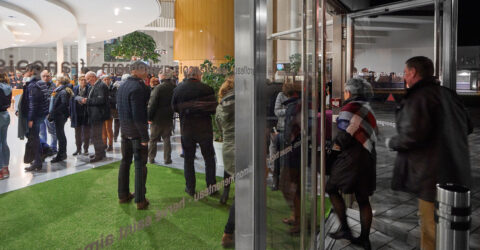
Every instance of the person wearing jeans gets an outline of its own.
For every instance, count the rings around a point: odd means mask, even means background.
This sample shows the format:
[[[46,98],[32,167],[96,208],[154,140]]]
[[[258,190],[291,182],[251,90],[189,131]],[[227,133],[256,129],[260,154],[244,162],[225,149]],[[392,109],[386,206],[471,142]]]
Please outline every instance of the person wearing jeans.
[[[146,188],[147,169],[146,165],[148,156],[148,143],[149,139],[148,128],[147,107],[150,96],[150,89],[145,85],[143,81],[147,76],[147,65],[140,61],[135,61],[131,66],[131,76],[119,87],[117,97],[117,102],[119,117],[121,124],[122,144],[121,142],[122,160],[119,170],[118,181],[118,197],[120,203],[127,203],[135,196],[135,202],[139,210],[147,209],[149,205],[149,201],[145,198]],[[132,158],[134,158],[135,168],[135,195],[129,193],[129,177]]]
[[[9,83],[9,79],[7,73],[0,73],[0,180],[9,177],[9,172],[8,168],[10,155],[10,151],[7,142],[7,135],[8,127],[10,123],[10,116],[7,110],[10,107],[12,98],[12,89]]]

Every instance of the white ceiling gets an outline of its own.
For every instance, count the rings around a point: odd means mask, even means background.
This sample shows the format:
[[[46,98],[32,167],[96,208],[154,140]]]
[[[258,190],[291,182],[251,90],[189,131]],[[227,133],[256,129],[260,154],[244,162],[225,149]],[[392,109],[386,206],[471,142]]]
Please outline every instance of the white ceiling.
[[[0,49],[11,47],[54,45],[58,40],[63,40],[65,44],[75,44],[78,39],[78,24],[85,24],[87,31],[87,43],[99,42],[124,35],[144,27],[159,17],[161,10],[157,0],[0,0]]]

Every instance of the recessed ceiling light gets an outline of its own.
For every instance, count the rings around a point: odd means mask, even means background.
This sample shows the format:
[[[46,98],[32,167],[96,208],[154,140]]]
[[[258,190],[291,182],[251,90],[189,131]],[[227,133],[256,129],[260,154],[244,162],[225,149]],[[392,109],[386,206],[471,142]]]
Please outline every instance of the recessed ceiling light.
[[[22,39],[18,39],[15,41],[20,42],[26,42],[26,40]]]
[[[91,36],[92,40],[93,39],[97,38],[95,36]]]
[[[15,44],[10,44],[13,46],[17,46],[17,44],[13,43]]]
[[[107,32],[112,33],[114,31],[110,30],[107,30]]]
[[[76,43],[78,43],[78,40],[73,41]]]
[[[27,24],[21,23],[17,23],[18,26],[25,26]]]
[[[124,9],[127,10],[131,10],[132,8],[128,6],[125,6]]]
[[[114,11],[114,15],[116,16],[120,15],[119,14],[120,9],[119,8],[115,8]]]
[[[28,36],[31,35],[30,33],[26,32],[25,32],[22,34]]]
[[[120,20],[115,22],[118,24],[122,24],[124,22]]]

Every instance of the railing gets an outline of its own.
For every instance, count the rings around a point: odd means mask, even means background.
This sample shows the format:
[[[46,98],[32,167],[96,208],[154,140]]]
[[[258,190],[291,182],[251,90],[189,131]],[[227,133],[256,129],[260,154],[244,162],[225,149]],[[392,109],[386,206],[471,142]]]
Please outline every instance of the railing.
[[[157,0],[159,4],[160,10],[160,15],[156,20],[149,24],[144,28],[145,30],[166,31],[174,31],[175,27],[175,0]]]

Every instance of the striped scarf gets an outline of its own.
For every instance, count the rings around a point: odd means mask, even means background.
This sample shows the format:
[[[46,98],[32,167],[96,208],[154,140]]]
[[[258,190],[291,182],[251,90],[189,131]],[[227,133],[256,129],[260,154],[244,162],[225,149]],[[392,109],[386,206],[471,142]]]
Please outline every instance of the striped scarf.
[[[339,129],[347,132],[359,142],[366,149],[370,152],[372,152],[375,143],[377,139],[378,129],[375,116],[371,107],[368,102],[356,100],[354,100],[347,103],[341,110],[337,119],[337,125]]]

